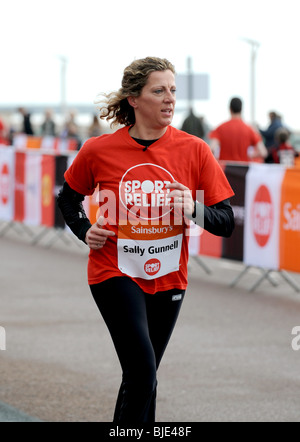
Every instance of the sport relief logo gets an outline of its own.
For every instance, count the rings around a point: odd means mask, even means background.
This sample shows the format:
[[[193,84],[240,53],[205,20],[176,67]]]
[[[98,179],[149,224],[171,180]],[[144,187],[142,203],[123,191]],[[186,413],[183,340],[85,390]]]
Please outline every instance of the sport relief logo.
[[[270,239],[272,232],[274,220],[274,212],[272,200],[270,193],[268,189],[265,185],[261,185],[258,189],[255,196],[253,203],[252,210],[252,224],[254,236],[257,242],[260,247],[265,247]]]
[[[160,270],[161,266],[161,262],[157,259],[150,259],[145,263],[144,268],[145,271],[148,275],[153,276],[157,274]]]
[[[170,203],[171,199],[168,196],[171,190],[166,188],[167,184],[175,181],[174,177],[167,170],[160,166],[150,163],[145,163],[133,167],[126,171],[121,180],[119,190],[120,201],[123,206],[130,214],[139,219],[150,221],[158,220],[164,217],[171,212]]]

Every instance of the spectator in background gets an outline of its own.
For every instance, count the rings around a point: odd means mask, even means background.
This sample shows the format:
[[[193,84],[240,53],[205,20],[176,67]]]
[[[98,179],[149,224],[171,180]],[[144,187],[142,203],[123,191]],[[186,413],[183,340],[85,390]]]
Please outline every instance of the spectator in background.
[[[184,121],[182,125],[181,130],[185,132],[203,139],[205,135],[205,131],[203,125],[202,120],[194,114],[193,110],[191,107],[189,114]]]
[[[7,136],[7,130],[3,122],[0,117],[0,145],[8,145],[9,143]]]
[[[99,119],[97,116],[98,115],[93,115],[93,119],[91,124],[88,129],[88,136],[89,138],[93,137],[97,137],[103,134]]]
[[[65,124],[62,135],[64,137],[77,137],[78,135],[79,129],[78,131],[78,126],[75,120],[75,112],[71,111],[73,112],[70,112]]]
[[[248,162],[253,159],[258,158],[265,158],[267,155],[267,151],[260,135],[242,120],[242,100],[236,97],[231,99],[229,108],[231,116],[230,120],[224,123],[219,126],[209,134],[211,148],[214,154],[219,160],[230,161]]]
[[[45,119],[41,126],[41,134],[44,136],[55,136],[56,134],[56,126],[52,116],[52,111],[50,110],[46,110],[45,115]]]
[[[289,138],[290,135],[289,130],[283,127],[279,127],[276,131],[274,136],[275,140],[274,145],[270,147],[268,156],[265,161],[267,163],[285,163],[284,156],[286,154],[286,160],[291,159],[291,164],[294,164],[294,158],[299,155],[291,144],[290,145]],[[290,154],[288,157],[288,152]]]
[[[269,114],[270,123],[267,129],[263,130],[258,127],[258,129],[260,133],[264,139],[265,146],[269,151],[269,148],[273,147],[275,143],[275,133],[279,128],[283,127],[282,121],[280,116],[275,112],[271,111]]]
[[[72,138],[76,140],[77,142],[77,149],[79,150],[81,146],[81,142],[79,134],[79,128],[77,122],[76,124],[75,116],[75,112],[73,111],[69,113],[69,116],[66,122],[61,134],[62,138]]]
[[[21,132],[27,135],[34,135],[34,132],[31,123],[31,116],[23,107],[19,107],[21,108],[18,108],[18,112],[22,115],[23,119],[23,123],[22,125]]]

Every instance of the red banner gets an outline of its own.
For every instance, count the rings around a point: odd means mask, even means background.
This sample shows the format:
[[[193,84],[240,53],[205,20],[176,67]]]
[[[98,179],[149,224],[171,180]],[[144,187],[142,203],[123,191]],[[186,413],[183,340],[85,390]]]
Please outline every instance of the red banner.
[[[0,147],[0,219],[8,221],[12,221],[14,206],[14,191],[13,193],[14,185],[14,165],[15,159],[14,152],[9,149]]]
[[[21,152],[16,152],[15,169],[15,203],[14,220],[18,222],[23,222],[25,217],[25,166],[26,154]]]

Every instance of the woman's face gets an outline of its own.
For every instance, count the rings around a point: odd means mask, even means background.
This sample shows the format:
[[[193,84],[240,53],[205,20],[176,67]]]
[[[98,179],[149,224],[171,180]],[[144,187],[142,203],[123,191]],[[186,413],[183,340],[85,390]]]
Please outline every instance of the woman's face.
[[[143,127],[154,130],[160,130],[171,124],[173,118],[176,100],[176,92],[175,77],[171,70],[164,71],[157,71],[153,72],[149,75],[148,80],[139,97],[129,97],[129,103],[134,107],[136,120],[136,126],[142,125]]]

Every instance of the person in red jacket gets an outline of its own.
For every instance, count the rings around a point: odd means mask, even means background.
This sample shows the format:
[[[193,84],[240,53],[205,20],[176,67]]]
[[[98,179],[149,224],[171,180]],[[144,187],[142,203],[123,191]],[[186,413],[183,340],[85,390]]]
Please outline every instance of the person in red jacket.
[[[6,130],[5,126],[3,122],[0,117],[0,145],[5,145],[9,144],[8,141],[6,134]]]
[[[294,165],[294,158],[298,155],[296,151],[289,141],[289,137],[290,135],[288,129],[284,128],[285,127],[281,127],[276,130],[274,137],[275,141],[274,145],[270,147],[269,154],[265,161],[268,163],[285,163],[290,165]]]
[[[175,68],[168,60],[154,57],[133,61],[124,71],[122,86],[119,90],[106,96],[106,102],[100,109],[102,118],[106,118],[122,128],[111,134],[107,134],[87,140],[65,174],[65,183],[57,200],[67,223],[73,232],[90,247],[88,270],[88,280],[92,294],[109,330],[122,367],[122,380],[114,415],[114,422],[133,422],[137,423],[154,422],[157,384],[157,371],[174,328],[185,294],[188,282],[187,268],[188,258],[189,220],[193,220],[212,233],[223,236],[230,236],[234,227],[234,217],[229,201],[233,192],[220,166],[213,156],[209,147],[202,139],[179,130],[171,126],[176,102]],[[81,204],[85,195],[92,195],[99,185],[99,220],[92,226],[87,218]],[[197,201],[197,189],[204,191],[204,202]]]
[[[231,99],[229,108],[230,108],[231,119],[211,131],[209,135],[211,148],[215,155],[220,160],[229,161],[248,162],[256,158],[264,158],[268,155],[260,134],[253,129],[242,120],[242,100],[237,97]]]

